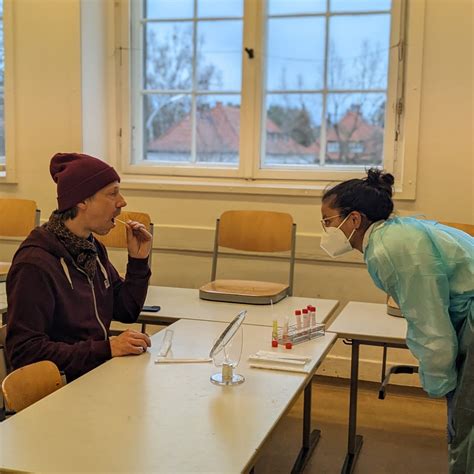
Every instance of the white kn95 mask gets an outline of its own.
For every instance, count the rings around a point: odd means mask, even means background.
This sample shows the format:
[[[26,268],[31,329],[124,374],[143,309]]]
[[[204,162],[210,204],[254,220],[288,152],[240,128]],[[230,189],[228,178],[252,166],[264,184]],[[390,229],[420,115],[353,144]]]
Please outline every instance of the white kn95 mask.
[[[349,214],[341,223],[338,227],[329,227],[325,228],[325,232],[321,238],[320,246],[330,257],[335,258],[342,255],[347,253],[353,250],[350,241],[356,229],[354,229],[348,239],[340,227],[342,226],[349,216]]]

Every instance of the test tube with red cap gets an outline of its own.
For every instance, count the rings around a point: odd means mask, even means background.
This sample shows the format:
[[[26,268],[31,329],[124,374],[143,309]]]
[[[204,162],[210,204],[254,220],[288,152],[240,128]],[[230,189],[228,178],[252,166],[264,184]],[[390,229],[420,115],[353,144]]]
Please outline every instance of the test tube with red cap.
[[[310,323],[312,328],[316,326],[316,307],[310,305],[309,311],[310,317]]]
[[[305,329],[309,329],[310,318],[309,317],[309,312],[307,308],[305,308],[302,310],[303,316],[302,314],[303,322],[303,328]]]
[[[297,330],[300,330],[302,326],[301,323],[301,310],[296,310],[294,311],[296,322]]]

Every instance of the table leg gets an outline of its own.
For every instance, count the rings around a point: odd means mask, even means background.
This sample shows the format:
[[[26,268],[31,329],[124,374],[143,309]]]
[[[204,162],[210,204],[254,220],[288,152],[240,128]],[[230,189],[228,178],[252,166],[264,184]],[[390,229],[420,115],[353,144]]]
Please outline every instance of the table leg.
[[[311,415],[312,393],[312,382],[310,379],[304,390],[304,402],[302,447],[299,453],[292,470],[292,474],[302,472],[310,458],[320,438],[320,430],[315,430],[311,431]]]
[[[349,417],[348,444],[348,449],[343,467],[341,472],[344,474],[352,473],[363,442],[363,437],[356,434],[357,422],[357,403],[358,381],[359,351],[360,342],[356,340],[352,340],[351,371],[350,396]]]
[[[386,376],[386,371],[387,353],[388,349],[386,344],[384,344],[383,347],[383,357],[382,364],[381,383],[385,382],[384,381]]]

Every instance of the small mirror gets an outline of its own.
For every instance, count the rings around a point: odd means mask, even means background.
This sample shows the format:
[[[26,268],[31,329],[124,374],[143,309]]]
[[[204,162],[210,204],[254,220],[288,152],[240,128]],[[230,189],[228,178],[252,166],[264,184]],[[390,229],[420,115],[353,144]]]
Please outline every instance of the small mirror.
[[[234,369],[239,363],[241,355],[243,343],[243,332],[242,323],[248,311],[244,310],[238,314],[217,339],[212,348],[209,355],[213,360],[216,367],[222,367],[222,372],[214,374],[210,377],[211,382],[217,385],[234,385],[243,383],[245,379],[242,375],[234,373]]]

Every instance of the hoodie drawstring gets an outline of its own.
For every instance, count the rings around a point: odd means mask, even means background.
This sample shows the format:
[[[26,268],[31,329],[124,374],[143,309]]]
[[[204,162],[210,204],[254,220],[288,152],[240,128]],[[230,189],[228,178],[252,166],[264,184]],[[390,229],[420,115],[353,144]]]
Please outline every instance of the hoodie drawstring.
[[[110,284],[108,275],[106,270],[99,258],[97,256],[97,261],[98,263],[104,278],[104,285],[106,289],[110,287]]]
[[[63,257],[61,257],[60,260],[63,270],[70,284],[72,289],[74,289],[72,281],[69,270],[65,261]]]

